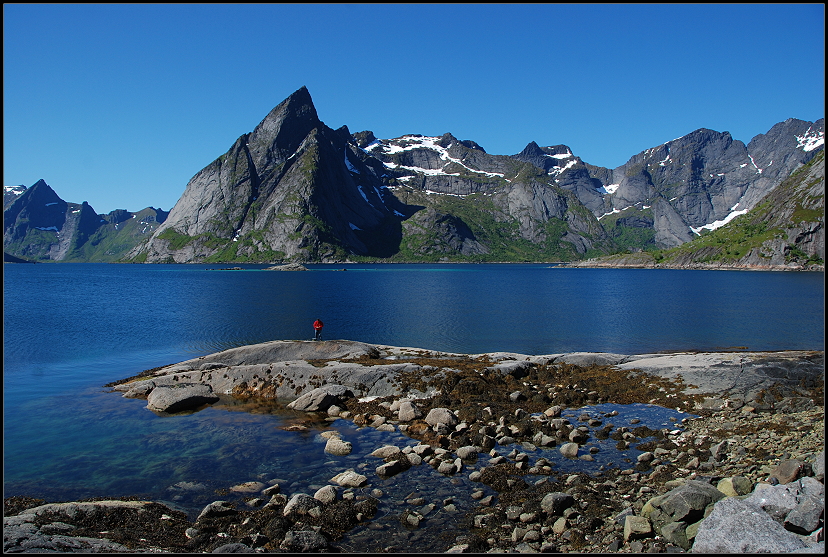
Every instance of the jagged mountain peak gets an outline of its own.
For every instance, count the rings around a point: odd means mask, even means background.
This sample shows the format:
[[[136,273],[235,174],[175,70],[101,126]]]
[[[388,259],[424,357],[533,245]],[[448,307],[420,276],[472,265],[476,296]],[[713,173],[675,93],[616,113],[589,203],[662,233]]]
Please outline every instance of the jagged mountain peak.
[[[536,157],[541,157],[546,154],[541,148],[535,141],[530,141],[524,149],[519,153],[513,156],[521,158]]]
[[[168,215],[150,210],[146,216],[116,211],[98,220],[121,234],[141,222],[137,235],[158,227],[146,243],[130,253],[130,260],[151,262],[242,261],[344,261],[353,256],[402,260],[426,257],[472,257],[490,260],[528,260],[553,257],[576,258],[589,252],[631,247],[642,248],[675,246],[742,213],[790,172],[824,146],[824,123],[788,119],[751,141],[750,149],[727,133],[703,128],[632,156],[626,164],[613,170],[586,164],[565,144],[542,146],[532,141],[517,155],[490,155],[473,140],[460,140],[450,132],[437,136],[410,134],[391,139],[379,139],[369,130],[352,134],[345,124],[334,131],[320,121],[309,91],[303,86],[271,110],[253,130],[238,137],[228,151],[196,174]],[[34,199],[38,191],[58,197],[42,180],[27,192],[27,210],[39,207],[61,212],[63,218],[92,241],[83,216],[95,213],[87,206]],[[57,255],[81,252],[79,242],[61,244],[50,252]],[[63,234],[72,228],[42,223],[35,230]],[[21,231],[32,223],[28,216],[17,220]],[[5,198],[15,205],[17,196],[8,192]],[[23,239],[7,228],[7,238]]]

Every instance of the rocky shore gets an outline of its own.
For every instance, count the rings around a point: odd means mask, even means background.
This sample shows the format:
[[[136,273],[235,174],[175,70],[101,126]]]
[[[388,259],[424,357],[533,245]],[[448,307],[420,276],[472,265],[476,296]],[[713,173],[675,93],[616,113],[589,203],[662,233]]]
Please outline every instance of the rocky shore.
[[[445,552],[694,552],[699,553],[824,552],[824,355],[823,351],[686,353],[633,355],[582,353],[531,356],[507,353],[465,355],[343,341],[306,342],[277,341],[232,349],[146,372],[108,385],[123,396],[146,398],[148,408],[160,414],[196,411],[225,397],[284,400],[293,411],[323,421],[345,419],[362,428],[402,432],[416,444],[377,446],[364,463],[383,478],[402,478],[428,466],[441,476],[471,480],[455,485],[474,486],[437,501],[415,496],[403,501],[398,528],[413,533],[466,500],[471,510],[458,522],[463,528],[441,532]],[[228,488],[246,496],[236,503],[220,499],[206,506],[196,520],[157,502],[113,500],[53,503],[16,496],[4,500],[4,552],[347,552],[340,542],[347,533],[371,522],[384,495],[358,468],[345,467],[315,493],[286,493],[279,483],[254,481]],[[630,420],[619,422],[617,412],[585,412],[571,418],[571,410],[605,403],[658,405],[688,413],[673,426],[654,430]],[[639,451],[635,461],[590,472],[561,470],[550,458],[535,457],[538,448],[554,451],[569,462],[587,464],[599,455],[596,439]],[[324,431],[326,456],[334,459],[350,454],[352,446],[332,429]],[[413,551],[401,545],[384,547],[383,551]]]

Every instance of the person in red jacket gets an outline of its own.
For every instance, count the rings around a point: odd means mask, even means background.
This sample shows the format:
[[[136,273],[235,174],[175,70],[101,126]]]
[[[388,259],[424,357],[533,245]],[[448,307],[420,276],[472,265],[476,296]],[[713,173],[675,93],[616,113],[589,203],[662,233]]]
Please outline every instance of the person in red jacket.
[[[313,324],[313,327],[315,331],[315,336],[314,340],[321,340],[321,337],[322,329],[324,325],[322,321],[320,319],[316,319]]]

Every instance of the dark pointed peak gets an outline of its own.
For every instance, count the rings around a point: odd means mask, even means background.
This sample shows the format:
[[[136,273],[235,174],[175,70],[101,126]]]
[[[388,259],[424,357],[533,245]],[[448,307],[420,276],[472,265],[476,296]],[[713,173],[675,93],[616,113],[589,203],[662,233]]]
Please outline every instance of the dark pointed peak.
[[[346,124],[335,130],[334,130],[336,135],[343,141],[347,143],[355,144],[353,137],[348,128]]]
[[[65,203],[49,185],[42,179],[41,179],[23,193],[29,198],[37,198],[38,200],[42,200],[46,202],[56,202]]]
[[[481,152],[486,153],[485,149],[474,141],[470,140],[460,140],[459,143],[470,149],[481,151]]]
[[[440,138],[437,144],[445,148],[452,144],[452,143],[459,142],[451,133],[444,133]]]
[[[522,151],[514,156],[521,157],[531,157],[542,156],[546,154],[544,150],[535,142],[531,141]]]
[[[282,121],[290,119],[310,121],[317,125],[319,122],[317,113],[311,97],[306,87],[303,87],[293,93],[274,108],[257,127],[258,130],[263,127],[268,127],[268,124],[275,121]]]
[[[363,149],[378,140],[375,136],[372,131],[367,130],[351,134],[357,146]]]

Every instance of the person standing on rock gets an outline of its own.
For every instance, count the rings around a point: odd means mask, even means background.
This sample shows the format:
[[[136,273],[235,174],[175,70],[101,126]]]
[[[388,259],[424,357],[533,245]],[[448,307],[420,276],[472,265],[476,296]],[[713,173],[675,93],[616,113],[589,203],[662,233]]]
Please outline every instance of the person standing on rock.
[[[314,340],[321,340],[321,335],[323,326],[324,326],[323,322],[319,319],[316,319],[313,324],[313,327],[315,331],[315,335]]]

